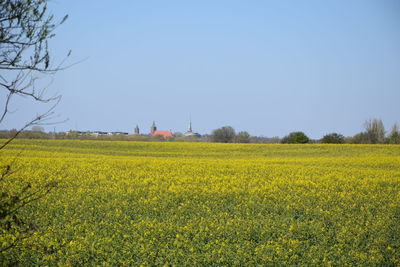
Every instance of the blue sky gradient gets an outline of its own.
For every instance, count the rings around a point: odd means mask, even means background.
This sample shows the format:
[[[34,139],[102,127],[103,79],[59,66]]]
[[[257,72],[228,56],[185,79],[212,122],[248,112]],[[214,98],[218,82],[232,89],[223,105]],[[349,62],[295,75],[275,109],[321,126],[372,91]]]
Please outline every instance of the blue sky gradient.
[[[375,1],[370,0],[350,1],[123,1],[58,1],[49,2],[50,9],[60,20],[65,13],[70,18],[56,30],[57,35],[50,43],[54,62],[61,61],[71,48],[72,55],[66,64],[83,61],[53,76],[48,93],[59,93],[64,97],[57,108],[60,120],[69,119],[64,123],[55,125],[57,131],[74,129],[133,132],[133,127],[138,124],[142,132],[147,133],[154,119],[159,129],[185,132],[191,115],[194,130],[203,134],[225,125],[233,126],[237,131],[245,130],[254,135],[282,137],[292,131],[303,131],[313,138],[320,138],[326,133],[337,132],[350,136],[362,131],[363,122],[371,117],[384,120],[387,130],[395,123],[400,123],[400,1],[393,0]],[[13,101],[14,112],[2,126],[6,128],[19,127],[34,113],[42,111],[47,107],[35,105],[24,99]],[[45,130],[53,130],[53,125]]]

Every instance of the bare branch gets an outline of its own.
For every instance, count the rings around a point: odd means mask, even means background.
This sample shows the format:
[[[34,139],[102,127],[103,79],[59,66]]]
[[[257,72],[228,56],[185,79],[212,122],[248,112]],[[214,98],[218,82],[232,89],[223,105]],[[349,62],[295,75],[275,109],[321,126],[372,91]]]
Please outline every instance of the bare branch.
[[[13,94],[11,92],[7,95],[6,99],[5,106],[2,114],[0,118],[0,122],[1,124],[5,116],[8,113],[8,109],[9,103]]]
[[[0,151],[4,148],[12,141],[23,131],[27,128],[34,125],[50,125],[55,123],[45,123],[45,122],[50,120],[53,118],[54,112],[53,112],[56,107],[61,99],[61,96],[58,100],[49,110],[42,114],[37,116],[29,122],[27,123],[21,128],[10,138],[4,143],[0,146]]]
[[[34,102],[53,104],[46,112],[36,116],[15,132],[4,143],[0,144],[0,154],[23,131],[29,127],[36,125],[51,125],[59,122],[54,122],[54,111],[60,100],[61,95],[46,96],[45,93],[50,84],[43,86],[37,82],[38,78],[44,75],[48,76],[66,68],[64,64],[70,53],[57,65],[53,64],[50,57],[48,41],[55,36],[54,31],[66,20],[68,16],[63,17],[59,23],[53,23],[54,17],[47,12],[47,0],[0,0],[0,90],[4,90],[4,106],[0,106],[0,124],[4,122],[7,115],[11,113],[10,106],[16,97],[29,98]],[[54,183],[50,183],[32,190],[29,183],[19,191],[17,195],[8,194],[7,188],[0,186],[1,221],[0,227],[7,231],[11,230],[12,239],[0,245],[0,253],[16,246],[23,239],[29,237],[28,233],[32,230],[31,224],[24,222],[18,215],[17,211],[32,202],[46,196],[55,185]],[[4,182],[5,178],[15,174],[15,157],[13,162],[0,166],[0,182]]]

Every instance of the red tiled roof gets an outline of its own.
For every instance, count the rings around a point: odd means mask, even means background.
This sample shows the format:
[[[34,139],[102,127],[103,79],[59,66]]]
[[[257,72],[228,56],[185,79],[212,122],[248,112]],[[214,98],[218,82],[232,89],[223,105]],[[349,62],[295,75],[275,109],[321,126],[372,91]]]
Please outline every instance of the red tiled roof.
[[[157,130],[155,131],[154,131],[152,135],[154,136],[159,135],[163,136],[164,137],[172,137],[172,132],[170,131],[161,131]]]

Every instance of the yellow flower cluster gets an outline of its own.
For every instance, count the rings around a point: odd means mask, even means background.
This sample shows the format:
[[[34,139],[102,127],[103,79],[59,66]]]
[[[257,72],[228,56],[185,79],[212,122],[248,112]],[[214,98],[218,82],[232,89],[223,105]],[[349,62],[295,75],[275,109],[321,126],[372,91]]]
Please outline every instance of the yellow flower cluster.
[[[17,262],[24,266],[36,265],[63,266],[90,265],[142,266],[155,265],[202,265],[206,266],[269,265],[400,265],[400,145],[280,145],[189,143],[162,143],[61,140],[17,140],[1,154],[1,161],[12,160],[17,151],[24,150],[15,163],[19,181],[30,182],[38,188],[48,181],[57,181],[59,185],[45,197],[30,204],[21,212],[36,225],[33,235],[1,255],[3,262]],[[9,183],[10,188],[19,184],[15,181]],[[3,236],[0,243],[8,242]]]

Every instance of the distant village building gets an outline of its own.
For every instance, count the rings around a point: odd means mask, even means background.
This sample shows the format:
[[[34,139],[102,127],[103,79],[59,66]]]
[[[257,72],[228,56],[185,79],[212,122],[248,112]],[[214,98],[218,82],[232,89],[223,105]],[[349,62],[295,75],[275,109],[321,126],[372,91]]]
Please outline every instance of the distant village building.
[[[126,132],[109,132],[99,131],[96,131],[92,132],[88,132],[92,135],[97,137],[100,136],[109,136],[124,135],[128,135],[128,133]]]
[[[108,135],[108,132],[99,131],[95,131],[91,133],[93,134],[92,135],[97,137],[98,136],[104,136]]]
[[[153,135],[153,134],[157,129],[156,124],[155,126],[155,121],[153,121],[153,123],[151,127],[150,128],[150,134]]]
[[[156,136],[158,135],[162,136],[166,138],[167,137],[172,137],[173,135],[171,131],[165,131],[157,130],[153,132],[152,136]]]
[[[163,138],[171,137],[173,136],[171,131],[165,131],[157,130],[157,128],[154,121],[153,122],[153,123],[150,129],[150,134],[151,136],[155,136],[159,135],[165,137]]]
[[[150,132],[149,135],[152,136],[161,136],[165,138],[174,136],[172,132],[173,131],[162,130],[158,130],[156,124],[154,120],[150,128]],[[188,129],[183,135],[187,137],[193,136],[198,138],[202,136],[199,133],[193,132],[191,119],[190,121]],[[135,134],[139,135],[140,133],[139,127],[137,124],[134,128],[134,134]]]
[[[65,133],[68,135],[77,136],[90,135],[95,137],[112,136],[127,136],[130,134],[126,132],[120,132],[92,131],[88,131],[84,132],[75,130],[71,130]],[[150,136],[161,136],[165,138],[174,136],[172,132],[173,131],[161,130],[157,130],[157,127],[154,120],[153,123],[151,127],[150,128]],[[197,137],[201,137],[200,133],[193,132],[192,127],[192,123],[190,119],[188,130],[182,135],[188,137],[192,136]],[[137,124],[134,128],[134,134],[139,135],[140,135],[140,130],[138,125]]]
[[[130,134],[127,132],[111,132],[111,134],[109,133],[107,134],[112,135],[125,135],[126,136]]]
[[[134,129],[134,134],[139,135],[140,133],[140,131],[138,125],[136,125],[136,127]]]
[[[192,136],[196,137],[200,137],[202,136],[198,133],[193,132],[192,127],[192,123],[190,119],[188,131],[184,133],[184,136],[188,136],[186,137]]]

